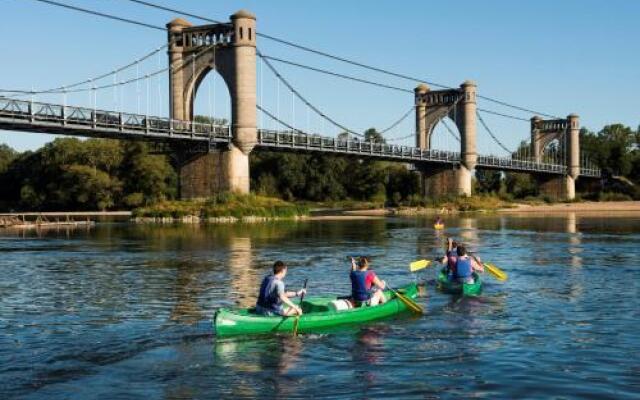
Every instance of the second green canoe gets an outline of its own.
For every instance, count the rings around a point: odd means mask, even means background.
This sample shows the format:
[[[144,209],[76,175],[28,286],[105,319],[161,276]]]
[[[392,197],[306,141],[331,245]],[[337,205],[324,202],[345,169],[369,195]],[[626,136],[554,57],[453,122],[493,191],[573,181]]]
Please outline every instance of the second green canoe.
[[[481,294],[482,290],[482,282],[478,274],[474,272],[473,275],[474,279],[474,283],[470,284],[462,284],[448,279],[445,269],[441,269],[437,277],[437,285],[438,289],[445,293],[466,296],[477,296]]]
[[[313,297],[303,300],[302,307],[304,314],[299,318],[298,327],[298,333],[306,333],[344,325],[363,323],[389,317],[407,310],[407,306],[390,291],[384,291],[388,301],[384,304],[372,307],[361,307],[338,311],[331,309],[330,304],[337,297]],[[292,333],[294,328],[294,323],[297,317],[266,316],[256,315],[253,308],[236,310],[220,309],[214,317],[214,324],[217,336],[222,337],[238,335],[270,334],[279,332]],[[408,298],[416,298],[418,291],[416,284],[411,284],[397,290]]]

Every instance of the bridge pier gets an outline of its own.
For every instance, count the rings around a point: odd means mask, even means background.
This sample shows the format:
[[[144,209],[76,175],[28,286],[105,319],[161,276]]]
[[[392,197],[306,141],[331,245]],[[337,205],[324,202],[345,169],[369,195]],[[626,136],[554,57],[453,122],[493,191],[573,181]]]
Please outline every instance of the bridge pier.
[[[540,195],[547,196],[555,200],[573,200],[575,197],[575,180],[571,175],[544,176],[540,175],[535,177],[538,184],[538,190]]]
[[[249,190],[249,163],[248,156],[234,146],[230,146],[230,149],[215,149],[205,153],[200,153],[186,157],[177,156],[177,162],[179,182],[179,198],[186,199],[209,198],[226,191],[246,194]]]
[[[425,168],[420,170],[421,176],[421,180],[422,196],[430,198],[438,198],[450,196],[457,196],[464,195],[471,192],[471,172],[462,165],[456,165],[454,166],[440,166]]]
[[[185,199],[210,197],[221,191],[230,191],[240,193],[249,193],[250,188],[249,167],[249,155],[257,141],[256,90],[256,17],[249,12],[242,10],[230,16],[231,23],[195,26],[182,19],[176,19],[167,24],[169,45],[168,50],[170,66],[170,84],[171,118],[184,121],[192,121],[194,117],[194,105],[196,93],[200,84],[206,75],[214,69],[218,71],[227,85],[231,100],[231,142],[227,148],[209,150],[209,154],[202,154],[187,158],[179,156],[180,197]]]
[[[430,149],[433,130],[440,120],[447,117],[451,118],[457,126],[460,133],[461,156],[460,163],[454,169],[438,167],[422,170],[423,192],[424,196],[435,196],[440,197],[445,195],[468,196],[472,195],[472,176],[477,163],[476,140],[476,97],[477,85],[472,81],[466,81],[457,89],[452,89],[437,91],[431,91],[427,85],[421,84],[414,89],[415,95],[416,121],[416,146],[421,149]]]
[[[554,140],[558,140],[560,145],[560,151],[567,168],[566,175],[553,177],[535,177],[538,181],[540,194],[549,196],[556,199],[574,200],[575,196],[576,181],[580,174],[579,116],[575,114],[569,114],[566,119],[545,120],[535,115],[531,120],[531,152],[533,160],[538,163],[544,162],[543,156],[545,147]]]

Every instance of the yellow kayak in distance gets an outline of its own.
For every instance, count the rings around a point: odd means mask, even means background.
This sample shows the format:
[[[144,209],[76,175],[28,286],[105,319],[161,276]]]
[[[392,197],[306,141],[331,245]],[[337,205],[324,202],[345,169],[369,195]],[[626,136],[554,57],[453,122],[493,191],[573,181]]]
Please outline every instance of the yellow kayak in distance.
[[[441,230],[445,228],[444,224],[434,224],[434,229],[439,230]]]

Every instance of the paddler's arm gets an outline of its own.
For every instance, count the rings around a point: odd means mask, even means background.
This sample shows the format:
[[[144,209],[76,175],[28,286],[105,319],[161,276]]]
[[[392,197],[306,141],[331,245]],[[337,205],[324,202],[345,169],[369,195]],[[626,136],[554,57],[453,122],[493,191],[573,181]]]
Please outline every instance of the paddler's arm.
[[[351,271],[355,271],[357,267],[355,259],[352,256],[351,258]]]
[[[306,293],[306,289],[302,289],[298,291],[286,291],[285,294],[286,297],[299,297],[304,293]]]
[[[382,280],[379,279],[376,274],[373,280],[373,284],[377,287],[381,289],[385,289],[386,285],[386,282]]]
[[[483,264],[480,259],[480,258],[476,256],[472,256],[471,258],[471,262],[473,270],[478,272],[483,273],[484,272],[484,268]]]
[[[295,296],[295,292],[284,292],[279,295],[280,298],[283,303],[292,308],[295,310],[297,314],[302,315],[302,311],[300,307],[292,302],[287,295],[289,293],[294,293]]]

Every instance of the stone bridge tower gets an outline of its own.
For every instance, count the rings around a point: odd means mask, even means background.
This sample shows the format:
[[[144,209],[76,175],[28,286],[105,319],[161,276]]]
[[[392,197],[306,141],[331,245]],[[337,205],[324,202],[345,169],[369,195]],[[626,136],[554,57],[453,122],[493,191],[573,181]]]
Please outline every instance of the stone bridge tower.
[[[169,83],[170,89],[170,110],[172,120],[191,121],[194,117],[194,102],[199,85],[210,70],[217,70],[225,82],[230,94],[232,115],[231,120],[231,129],[232,141],[227,148],[207,148],[204,152],[178,151],[178,161],[180,185],[180,197],[184,199],[208,197],[220,191],[231,191],[241,193],[249,193],[249,155],[257,141],[256,109],[256,17],[247,11],[241,10],[230,17],[231,23],[194,26],[180,17],[167,24],[169,45],[168,50],[170,69]]]
[[[531,120],[531,152],[533,160],[538,163],[544,162],[544,150],[553,140],[558,140],[560,152],[567,168],[566,174],[562,176],[547,176],[541,175],[536,177],[539,184],[540,192],[555,198],[571,200],[575,198],[575,183],[580,173],[580,152],[579,133],[580,129],[579,116],[571,113],[566,119],[545,120],[535,115]]]
[[[416,146],[425,150],[431,149],[431,136],[436,125],[442,118],[449,117],[456,125],[461,135],[461,163],[453,167],[425,166],[421,172],[422,176],[423,195],[427,196],[438,197],[445,195],[461,195],[470,196],[472,192],[472,175],[477,163],[476,140],[476,97],[477,85],[472,81],[466,81],[457,89],[431,91],[427,85],[421,84],[415,89],[416,125]]]

